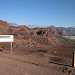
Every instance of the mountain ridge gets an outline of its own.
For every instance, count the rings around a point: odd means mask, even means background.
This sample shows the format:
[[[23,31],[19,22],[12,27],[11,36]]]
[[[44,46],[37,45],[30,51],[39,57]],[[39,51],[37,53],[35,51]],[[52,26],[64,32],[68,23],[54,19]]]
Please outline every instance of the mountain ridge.
[[[66,31],[62,29],[50,28],[43,28],[31,29],[23,25],[18,26],[18,27],[10,25],[10,24],[4,21],[1,21],[0,24],[0,29],[1,27],[0,34],[4,34],[9,35],[10,34],[14,35],[15,39],[15,41],[16,45],[18,41],[16,40],[20,40],[19,46],[20,45],[21,46],[22,45],[23,46],[21,41],[23,40],[27,42],[28,41],[29,42],[28,46],[30,46],[34,43],[30,41],[35,41],[36,43],[41,44],[47,45],[51,47],[62,44],[61,40],[58,39],[54,36],[65,36],[69,35]]]
[[[71,27],[64,27],[58,26],[60,27],[53,26],[49,26],[45,28],[54,28],[59,29],[63,29],[68,33],[71,35],[75,35],[75,26]]]

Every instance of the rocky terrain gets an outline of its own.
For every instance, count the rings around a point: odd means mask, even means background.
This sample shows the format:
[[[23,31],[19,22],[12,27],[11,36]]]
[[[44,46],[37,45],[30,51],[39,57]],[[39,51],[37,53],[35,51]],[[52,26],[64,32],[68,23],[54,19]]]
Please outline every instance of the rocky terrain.
[[[8,43],[0,43],[0,65],[1,63],[0,68],[1,66],[0,71],[0,75],[75,75],[74,70],[75,72],[75,68],[73,66],[73,52],[75,48],[75,41],[71,40],[69,40],[61,37],[64,36],[69,35],[66,31],[62,29],[50,28],[38,28],[30,29],[27,27],[22,25],[17,27],[13,26],[10,24],[4,21],[0,20],[0,34],[3,35],[12,35],[10,34],[14,35],[13,50],[13,54],[15,55],[11,56],[10,51],[10,43],[6,44]]]
[[[53,26],[49,26],[45,28],[54,28],[59,29],[63,29],[72,36],[75,36],[75,26],[71,27],[72,26],[68,27],[60,27],[62,26],[58,27],[55,26],[51,25]]]

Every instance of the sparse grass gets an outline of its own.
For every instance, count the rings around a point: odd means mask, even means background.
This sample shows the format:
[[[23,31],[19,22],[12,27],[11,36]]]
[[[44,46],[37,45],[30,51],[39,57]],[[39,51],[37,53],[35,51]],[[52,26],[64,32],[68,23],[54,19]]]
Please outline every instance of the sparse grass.
[[[25,45],[25,43],[26,42],[22,41],[23,45]]]
[[[6,47],[2,46],[0,47],[4,49]]]
[[[60,36],[55,36],[56,38],[63,41],[64,42],[66,42],[70,43],[75,44],[75,40],[64,38]]]

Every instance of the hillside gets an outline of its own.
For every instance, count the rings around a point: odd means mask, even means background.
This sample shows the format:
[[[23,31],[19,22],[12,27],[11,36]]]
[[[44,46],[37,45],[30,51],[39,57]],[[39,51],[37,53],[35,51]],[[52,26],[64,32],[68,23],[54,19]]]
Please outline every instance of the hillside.
[[[13,54],[15,55],[11,56],[10,53],[10,43],[0,43],[0,65],[1,63],[0,67],[1,67],[0,71],[0,75],[18,75],[16,74],[21,75],[34,75],[32,74],[36,75],[37,72],[37,75],[57,75],[55,74],[60,75],[72,75],[72,74],[74,75],[74,68],[72,68],[73,64],[72,65],[73,61],[73,52],[75,48],[75,41],[66,39],[61,36],[69,35],[66,31],[62,29],[50,28],[40,28],[30,29],[27,27],[23,25],[21,25],[17,27],[13,26],[8,23],[4,21],[1,21],[0,26],[1,30],[0,28],[0,34],[10,35],[10,34],[14,35],[13,50]],[[43,71],[45,72],[42,72]]]
[[[4,21],[1,21],[0,19],[0,34],[7,34],[5,35],[10,34],[14,35],[15,39],[15,43],[14,41],[15,45],[16,45],[16,44],[21,46],[25,46],[23,45],[28,43],[28,47],[33,45],[34,43],[36,47],[37,45],[40,46],[39,44],[41,44],[42,46],[42,44],[46,45],[50,45],[51,47],[54,46],[58,45],[62,42],[55,37],[56,36],[61,36],[68,35],[65,30],[61,30],[53,28],[39,28],[34,30],[32,29],[27,28],[27,27],[22,25],[17,27],[13,26],[8,23]],[[24,42],[25,39],[25,44]],[[16,43],[19,42],[18,44]]]
[[[13,57],[8,54],[5,54],[0,52],[0,75],[68,75],[73,74],[74,75],[75,73],[71,70],[75,70],[70,67],[59,65],[58,66],[54,64],[49,63],[45,62],[48,60],[43,60],[41,57],[40,59],[35,57],[30,57],[26,55],[25,57],[21,56],[15,55]]]
[[[61,29],[65,30],[68,34],[73,35],[75,35],[75,27],[70,27],[64,28],[66,27],[62,27],[50,26],[46,27],[48,28],[52,28]]]

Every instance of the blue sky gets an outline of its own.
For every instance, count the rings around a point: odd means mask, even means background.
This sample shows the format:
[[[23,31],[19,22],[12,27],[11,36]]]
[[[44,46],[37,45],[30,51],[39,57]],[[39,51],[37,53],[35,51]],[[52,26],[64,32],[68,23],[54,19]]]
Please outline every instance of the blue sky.
[[[71,26],[75,26],[75,0],[0,0],[0,20],[2,20],[12,23],[16,23],[22,25],[35,26],[33,27],[40,26],[47,26],[51,25],[58,26],[64,26],[66,27]]]

